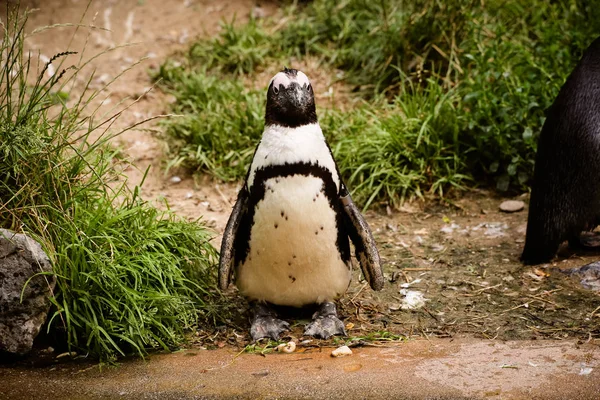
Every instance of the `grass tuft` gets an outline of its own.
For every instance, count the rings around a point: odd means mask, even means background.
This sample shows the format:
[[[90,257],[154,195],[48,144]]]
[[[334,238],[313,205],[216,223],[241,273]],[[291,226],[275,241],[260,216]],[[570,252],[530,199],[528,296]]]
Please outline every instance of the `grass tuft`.
[[[349,0],[338,2],[316,0],[304,5],[294,4],[283,9],[278,19],[252,20],[243,26],[225,22],[219,37],[194,43],[184,61],[179,81],[160,73],[178,99],[196,73],[204,79],[216,78],[211,89],[236,90],[232,96],[197,101],[189,96],[174,105],[175,111],[190,115],[170,124],[167,136],[179,144],[172,147],[172,163],[206,171],[222,179],[240,179],[249,161],[250,148],[257,142],[241,140],[253,137],[262,128],[261,119],[244,118],[249,109],[259,114],[265,97],[241,88],[240,77],[252,77],[266,69],[273,69],[273,74],[283,65],[293,66],[307,56],[320,60],[323,69],[341,71],[341,79],[367,102],[340,115],[338,110],[320,111],[325,134],[329,136],[344,175],[362,203],[368,205],[377,199],[397,204],[404,199],[430,192],[440,195],[451,189],[479,183],[512,192],[526,190],[532,176],[537,139],[545,118],[544,114],[582,53],[600,30],[600,10],[589,3],[575,0],[522,2],[518,0],[484,2],[477,0],[419,0],[414,2]],[[214,127],[213,121],[247,121],[240,139],[235,133]],[[195,116],[206,112],[211,131],[190,122]],[[243,103],[243,107],[232,107],[232,102]]]
[[[191,73],[178,67],[163,66],[162,77],[162,86],[175,95],[176,102],[171,111],[182,116],[164,121],[163,125],[170,142],[170,152],[177,155],[169,162],[169,167],[177,167],[181,166],[198,171],[204,170],[225,181],[232,181],[244,176],[253,155],[254,149],[262,134],[264,110],[262,92],[246,89],[236,80],[223,80],[199,71]]]
[[[69,66],[71,52],[59,53],[43,66],[23,50],[24,32],[27,16],[10,9],[10,15],[0,45],[0,202],[0,226],[30,235],[40,241],[51,259],[57,283],[53,296],[48,328],[56,336],[65,338],[70,349],[107,360],[133,352],[144,354],[148,348],[173,348],[182,343],[184,330],[201,320],[214,317],[210,313],[215,294],[207,289],[214,286],[213,267],[217,253],[208,242],[211,234],[200,221],[193,223],[184,222],[170,213],[157,210],[139,198],[139,187],[132,192],[122,183],[117,183],[114,153],[108,142],[117,135],[106,130],[121,113],[102,119],[90,105],[100,91],[84,91],[79,98],[68,98],[67,93],[86,61]],[[49,64],[56,65],[56,73],[51,76],[47,73]]]

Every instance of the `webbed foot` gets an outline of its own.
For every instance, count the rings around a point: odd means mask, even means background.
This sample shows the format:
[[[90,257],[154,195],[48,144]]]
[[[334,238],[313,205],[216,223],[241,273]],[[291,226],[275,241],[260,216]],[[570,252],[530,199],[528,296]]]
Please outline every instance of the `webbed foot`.
[[[331,302],[327,302],[320,305],[318,311],[313,314],[313,320],[306,328],[303,334],[323,339],[327,339],[335,335],[347,336],[343,322],[338,318],[335,304]]]
[[[281,333],[289,329],[289,324],[285,321],[278,319],[276,313],[269,306],[262,304],[255,304],[254,315],[251,325],[250,331],[253,341],[263,338],[270,338],[274,340],[278,340]]]

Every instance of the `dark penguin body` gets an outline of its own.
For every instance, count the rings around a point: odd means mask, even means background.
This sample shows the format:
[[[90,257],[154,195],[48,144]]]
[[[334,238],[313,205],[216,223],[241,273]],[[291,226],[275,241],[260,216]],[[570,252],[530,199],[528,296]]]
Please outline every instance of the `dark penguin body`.
[[[365,275],[375,289],[381,289],[383,281],[379,259],[370,230],[351,200],[340,178],[338,169],[317,120],[312,87],[307,77],[300,71],[286,69],[273,77],[268,89],[264,132],[224,233],[219,272],[220,287],[226,289],[234,272],[236,285],[242,294],[257,305],[252,330],[253,339],[266,336],[275,338],[288,324],[274,318],[270,305],[300,307],[315,304],[322,306],[315,316],[335,324],[329,333],[320,329],[307,328],[308,334],[324,337],[343,332],[343,324],[337,319],[333,302],[346,292],[351,276],[351,256],[349,238],[353,241]]]
[[[563,241],[568,240],[572,244],[578,244],[581,231],[592,230],[598,225],[600,214],[600,38],[597,38],[584,53],[582,58],[561,89],[553,104],[550,108],[539,139],[531,196],[525,246],[521,258],[524,263],[531,264],[546,262],[552,259]]]

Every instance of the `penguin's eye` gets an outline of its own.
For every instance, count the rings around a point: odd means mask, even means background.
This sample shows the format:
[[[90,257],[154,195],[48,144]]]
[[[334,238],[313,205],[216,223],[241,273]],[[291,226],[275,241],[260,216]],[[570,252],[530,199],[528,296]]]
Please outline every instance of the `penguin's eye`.
[[[308,92],[311,92],[312,91],[312,87],[310,83],[307,88]]]
[[[279,89],[275,86],[273,86],[273,90],[274,94],[278,94],[279,93]]]

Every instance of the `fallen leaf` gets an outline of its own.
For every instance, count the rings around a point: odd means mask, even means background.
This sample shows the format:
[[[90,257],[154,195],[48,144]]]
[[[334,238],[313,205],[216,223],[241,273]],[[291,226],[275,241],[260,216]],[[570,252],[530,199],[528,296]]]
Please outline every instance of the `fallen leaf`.
[[[538,268],[534,268],[533,272],[538,276],[545,277],[547,277],[551,275],[547,272],[543,270]]]

